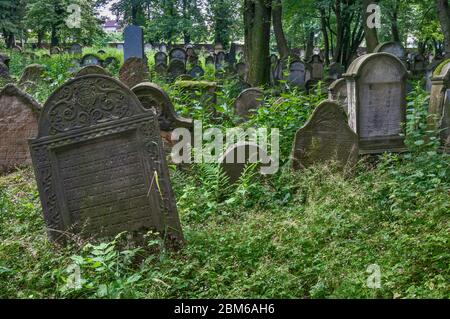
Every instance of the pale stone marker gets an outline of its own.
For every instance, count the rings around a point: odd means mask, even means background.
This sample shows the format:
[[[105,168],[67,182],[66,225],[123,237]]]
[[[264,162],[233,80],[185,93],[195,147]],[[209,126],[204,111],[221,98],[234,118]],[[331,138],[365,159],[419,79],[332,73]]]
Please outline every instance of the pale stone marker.
[[[292,61],[289,66],[289,70],[288,83],[303,88],[305,87],[306,77],[306,68],[305,64],[300,61]]]
[[[0,92],[0,130],[1,134],[0,143],[0,172],[7,172],[12,170],[16,167],[31,164],[31,159],[28,147],[28,139],[36,137],[37,133],[39,114],[41,110],[41,106],[29,95],[25,93],[12,84],[7,84]]]
[[[328,91],[328,96],[329,100],[336,101],[343,107],[344,111],[348,114],[347,90],[347,87],[346,80],[342,78],[337,80],[336,80],[329,86]]]
[[[337,163],[340,168],[349,168],[354,166],[358,158],[358,137],[347,124],[347,118],[340,105],[332,101],[325,101],[317,106],[310,118],[304,126],[297,131],[293,145],[292,158],[292,165],[295,170],[303,169],[315,164],[332,161]]]
[[[241,92],[236,99],[235,104],[235,113],[239,116],[244,119],[248,118],[251,112],[251,110],[255,110],[260,107],[263,103],[264,97],[263,91],[258,88],[248,88]]]
[[[168,239],[182,240],[183,236],[179,220],[155,113],[144,109],[136,96],[120,82],[111,77],[99,75],[89,75],[68,81],[51,95],[45,104],[40,118],[37,138],[30,141],[30,150],[48,234],[51,240],[63,241],[75,234],[79,235],[83,238],[114,236],[122,231],[129,231],[131,235],[142,236],[150,230],[156,230]]]
[[[125,61],[125,62],[122,66],[119,71],[119,79],[126,85],[131,88],[140,83],[150,80],[149,76],[149,72],[146,61],[142,59],[136,57],[132,57]]]
[[[124,31],[124,61],[127,61],[129,58],[134,57],[142,59],[145,59],[144,47],[143,32],[142,28],[140,26],[132,25],[128,25]]]
[[[404,48],[401,44],[402,43],[394,42],[387,42],[379,44],[375,49],[374,52],[377,53],[381,53],[383,52],[392,54],[398,58],[403,62],[407,61],[406,60],[406,52]]]
[[[397,152],[405,150],[402,126],[406,121],[406,87],[407,71],[403,63],[394,55],[387,53],[372,53],[360,57],[353,61],[344,75],[347,82],[349,126],[359,135],[359,148],[361,154],[391,152]]]

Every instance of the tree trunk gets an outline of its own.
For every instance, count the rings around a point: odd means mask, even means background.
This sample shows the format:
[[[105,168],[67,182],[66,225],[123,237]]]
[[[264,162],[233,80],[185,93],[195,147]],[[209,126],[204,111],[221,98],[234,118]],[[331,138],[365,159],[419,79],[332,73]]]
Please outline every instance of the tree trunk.
[[[391,18],[391,29],[392,37],[393,41],[397,42],[401,42],[399,30],[398,25],[398,16],[399,4],[397,0],[396,2],[393,9],[394,9]]]
[[[59,42],[57,35],[57,30],[56,25],[54,25],[52,26],[51,35],[51,47],[53,47],[58,46]]]
[[[42,46],[42,41],[44,36],[44,32],[40,31],[38,31],[37,36],[37,48],[41,48]]]
[[[362,20],[364,31],[367,49],[368,53],[372,53],[378,44],[378,39],[376,27],[372,28],[369,27],[367,22],[369,17],[372,13],[371,12],[367,12],[367,7],[371,4],[375,3],[375,1],[371,0],[362,0],[362,8],[363,12],[362,16]]]
[[[440,23],[443,35],[444,35],[444,50],[446,55],[450,57],[450,9],[448,0],[436,0],[436,4]]]
[[[289,49],[285,35],[283,30],[282,19],[282,5],[281,0],[274,0],[272,6],[272,14],[273,26],[275,37],[277,44],[278,51],[281,59],[286,59],[289,55]]]
[[[248,79],[249,84],[253,86],[260,86],[269,83],[270,77],[270,53],[269,49],[270,39],[271,7],[271,0],[244,0],[244,22],[245,44],[245,50],[247,61],[249,66]]]
[[[308,35],[307,46],[306,44],[305,60],[307,60],[307,61],[312,57],[314,48],[314,32],[312,31],[310,31]]]
[[[325,60],[325,64],[328,65],[330,64],[329,55],[329,39],[327,27],[326,22],[325,14],[325,10],[323,9],[320,10],[321,16],[321,26],[323,35]]]

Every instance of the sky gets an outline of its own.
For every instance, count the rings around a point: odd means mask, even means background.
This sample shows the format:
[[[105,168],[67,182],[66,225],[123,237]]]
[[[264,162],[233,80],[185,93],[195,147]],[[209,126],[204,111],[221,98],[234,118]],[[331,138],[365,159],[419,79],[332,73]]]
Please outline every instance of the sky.
[[[99,9],[99,14],[100,16],[104,16],[109,18],[114,19],[115,17],[112,13],[110,9],[112,5],[118,1],[119,0],[114,0],[110,2],[105,6]]]

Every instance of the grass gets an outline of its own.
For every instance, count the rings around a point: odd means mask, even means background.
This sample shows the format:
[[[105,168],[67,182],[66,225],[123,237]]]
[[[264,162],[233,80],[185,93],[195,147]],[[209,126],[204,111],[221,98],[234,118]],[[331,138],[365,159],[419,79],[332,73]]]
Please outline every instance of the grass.
[[[185,247],[178,251],[167,250],[159,236],[150,232],[144,245],[136,246],[128,242],[124,233],[108,242],[73,242],[65,248],[48,242],[33,173],[29,167],[0,177],[0,298],[448,298],[450,289],[450,221],[450,159],[448,155],[439,153],[436,133],[427,131],[426,118],[427,94],[417,86],[408,98],[407,144],[410,152],[401,155],[386,154],[373,158],[362,158],[350,176],[340,173],[332,163],[297,172],[290,171],[289,153],[294,133],[306,120],[314,108],[324,97],[319,93],[307,96],[295,90],[283,93],[281,102],[267,91],[265,101],[266,107],[259,110],[245,125],[280,128],[281,168],[277,174],[262,179],[250,166],[237,185],[230,187],[215,164],[195,164],[184,170],[171,169],[171,179],[186,241]],[[215,119],[193,99],[181,96],[177,88],[161,81],[179,111],[211,125]],[[218,102],[214,107],[221,111],[221,128],[235,126],[235,120],[232,113],[233,82],[220,82]],[[381,276],[381,289],[367,287],[368,267],[374,264],[379,265]],[[78,269],[81,281],[75,280]]]

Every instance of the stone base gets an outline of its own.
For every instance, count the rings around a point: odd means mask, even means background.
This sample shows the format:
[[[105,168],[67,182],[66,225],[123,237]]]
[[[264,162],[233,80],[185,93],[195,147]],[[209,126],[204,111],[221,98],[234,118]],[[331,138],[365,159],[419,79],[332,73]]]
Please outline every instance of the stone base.
[[[370,154],[381,154],[385,152],[399,153],[408,151],[404,143],[404,138],[399,136],[395,136],[391,137],[384,137],[365,139],[359,139],[359,155]]]

